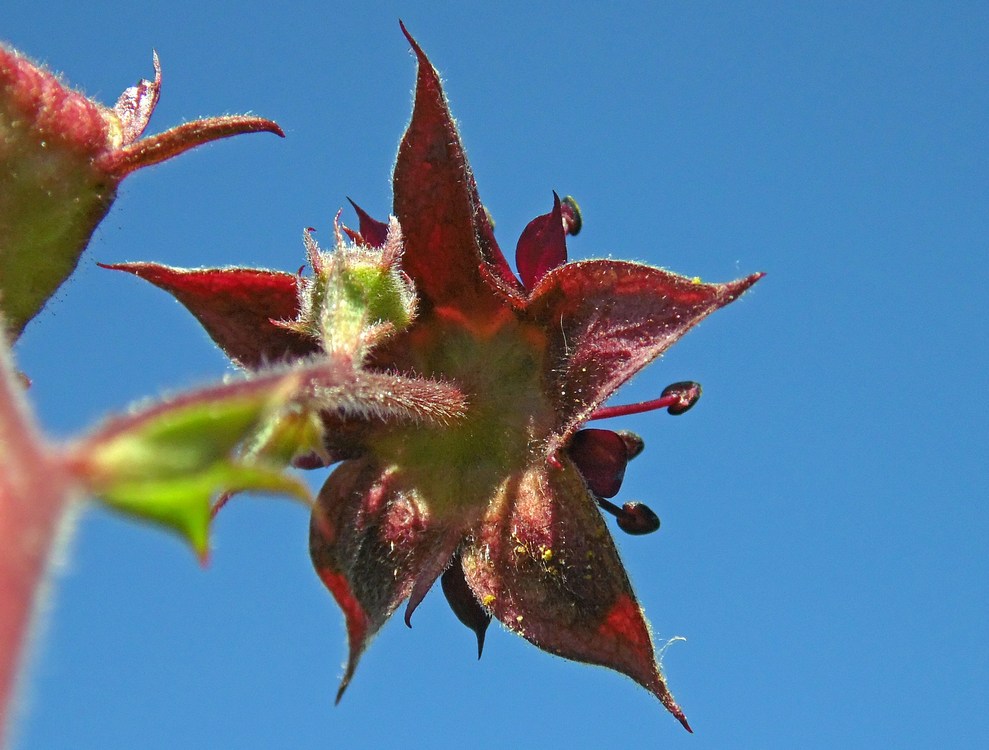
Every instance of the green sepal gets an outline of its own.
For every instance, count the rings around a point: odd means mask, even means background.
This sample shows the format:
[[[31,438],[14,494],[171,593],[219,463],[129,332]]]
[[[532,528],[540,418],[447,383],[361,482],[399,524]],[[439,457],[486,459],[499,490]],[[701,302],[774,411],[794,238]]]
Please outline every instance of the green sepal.
[[[396,332],[406,329],[411,321],[411,297],[408,287],[395,268],[369,263],[356,263],[344,269],[343,278],[345,292],[350,298],[351,302],[356,308],[364,307],[368,321],[390,323]]]
[[[94,447],[91,459],[100,475],[109,475],[115,484],[131,481],[145,481],[201,471],[229,455],[258,425],[271,396],[261,392],[241,397],[187,404],[171,409],[167,407]]]
[[[286,409],[299,380],[292,375],[276,375],[237,382],[195,392],[180,399],[117,418],[78,446],[77,473],[91,495],[116,510],[165,526],[185,537],[201,558],[207,551],[211,501],[220,494],[244,491],[264,491],[288,494],[309,502],[306,486],[283,472],[287,461],[275,458],[274,451],[252,451],[250,447],[267,428],[266,422],[278,423],[278,413]]]
[[[112,509],[168,528],[186,539],[200,559],[205,559],[207,553],[212,499],[223,492],[257,491],[290,495],[306,502],[310,500],[309,492],[302,482],[272,467],[240,464],[234,461],[219,462],[194,473],[113,483],[97,497]]]

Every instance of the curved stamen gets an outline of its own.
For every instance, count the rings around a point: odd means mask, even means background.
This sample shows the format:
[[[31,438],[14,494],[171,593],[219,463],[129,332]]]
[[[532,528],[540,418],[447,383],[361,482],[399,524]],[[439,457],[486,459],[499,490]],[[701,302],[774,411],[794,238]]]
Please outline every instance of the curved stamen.
[[[589,420],[602,419],[641,413],[658,409],[666,408],[670,415],[679,415],[689,410],[699,400],[702,390],[700,384],[692,381],[683,381],[666,386],[660,398],[648,401],[625,405],[601,407],[596,410],[590,415]]]

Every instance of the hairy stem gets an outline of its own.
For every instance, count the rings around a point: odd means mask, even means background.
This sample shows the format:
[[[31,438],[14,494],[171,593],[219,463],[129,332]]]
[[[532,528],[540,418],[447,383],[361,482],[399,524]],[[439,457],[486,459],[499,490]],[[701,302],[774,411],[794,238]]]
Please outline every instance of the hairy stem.
[[[11,735],[9,726],[15,697],[15,685],[38,596],[43,587],[48,560],[59,523],[69,502],[71,482],[63,467],[56,461],[36,429],[22,394],[24,387],[15,370],[5,341],[0,340],[0,743]]]

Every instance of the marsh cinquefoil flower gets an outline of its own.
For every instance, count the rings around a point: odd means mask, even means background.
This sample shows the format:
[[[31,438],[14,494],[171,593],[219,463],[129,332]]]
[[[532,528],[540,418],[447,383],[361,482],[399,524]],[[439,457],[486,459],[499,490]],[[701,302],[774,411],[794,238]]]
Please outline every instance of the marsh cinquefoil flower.
[[[617,388],[711,312],[740,297],[762,274],[723,284],[708,284],[643,265],[605,259],[566,263],[566,236],[579,230],[580,216],[574,201],[555,197],[552,210],[529,223],[517,244],[518,281],[497,245],[436,72],[419,46],[409,37],[419,65],[413,116],[399,149],[394,176],[394,217],[388,225],[358,210],[359,230],[343,229],[354,244],[343,243],[339,226],[337,252],[323,255],[307,235],[314,277],[248,269],[180,270],[146,263],[117,265],[170,291],[198,317],[218,344],[240,365],[253,370],[275,362],[338,356],[343,348],[326,319],[339,320],[337,303],[318,299],[334,263],[355,263],[340,278],[344,288],[360,288],[361,269],[376,269],[361,293],[381,307],[361,344],[344,353],[355,358],[355,407],[330,409],[321,415],[325,431],[315,452],[296,461],[310,465],[342,460],[324,484],[312,513],[310,548],[315,569],[345,613],[351,656],[339,691],[342,695],[369,640],[404,600],[406,621],[438,579],[455,614],[477,634],[479,650],[491,616],[547,652],[621,671],[650,691],[689,729],[662,676],[647,625],[599,508],[612,512],[624,530],[640,534],[657,529],[659,520],[643,504],[612,505],[628,461],[642,449],[641,440],[628,433],[581,428],[590,420],[654,407],[682,413],[700,396],[696,383],[676,383],[654,402],[628,407],[602,407]],[[430,397],[450,398],[446,407],[430,412]]]

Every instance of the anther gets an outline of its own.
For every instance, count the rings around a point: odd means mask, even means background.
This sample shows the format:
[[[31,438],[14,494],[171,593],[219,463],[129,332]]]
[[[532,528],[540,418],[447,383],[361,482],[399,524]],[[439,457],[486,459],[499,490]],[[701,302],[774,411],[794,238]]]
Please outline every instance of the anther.
[[[660,527],[660,519],[649,507],[642,503],[636,502],[628,502],[619,507],[613,503],[603,498],[596,498],[600,508],[616,517],[619,528],[631,535],[642,535],[656,532]]]
[[[572,196],[568,195],[561,200],[561,211],[565,233],[572,236],[576,236],[580,231],[582,227],[582,217],[580,209],[575,199]]]
[[[648,401],[625,405],[602,407],[596,410],[590,415],[589,420],[593,420],[624,416],[665,408],[672,415],[680,415],[689,410],[699,400],[702,390],[700,384],[692,381],[683,381],[666,386],[660,398]]]
[[[664,397],[677,399],[677,402],[669,407],[667,411],[672,415],[679,415],[684,413],[694,406],[701,396],[702,390],[700,384],[692,381],[683,381],[667,386],[661,395]]]
[[[627,533],[633,535],[642,535],[656,532],[660,527],[660,519],[649,507],[644,504],[635,501],[625,503],[622,508],[622,514],[617,517],[618,526]]]

